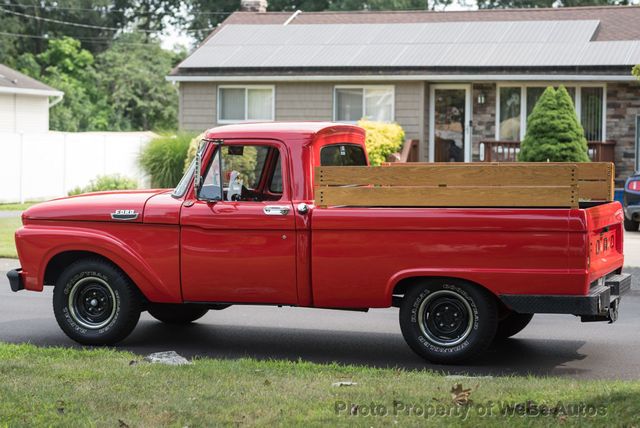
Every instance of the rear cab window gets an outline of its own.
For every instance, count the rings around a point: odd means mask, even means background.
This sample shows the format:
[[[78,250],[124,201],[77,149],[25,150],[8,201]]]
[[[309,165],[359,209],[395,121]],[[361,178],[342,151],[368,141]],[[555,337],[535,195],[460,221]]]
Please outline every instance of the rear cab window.
[[[366,156],[363,148],[360,145],[346,144],[333,144],[322,147],[320,151],[320,166],[366,166],[367,164]]]

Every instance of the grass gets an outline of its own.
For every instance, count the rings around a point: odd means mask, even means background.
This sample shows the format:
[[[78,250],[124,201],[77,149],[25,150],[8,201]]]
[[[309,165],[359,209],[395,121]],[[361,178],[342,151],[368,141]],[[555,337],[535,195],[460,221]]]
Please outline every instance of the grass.
[[[168,366],[144,363],[138,355],[107,349],[84,350],[0,344],[0,426],[107,426],[192,427],[217,425],[250,426],[398,425],[403,426],[551,426],[560,423],[565,426],[630,426],[636,423],[640,407],[640,381],[582,381],[558,378],[516,377],[479,378],[451,378],[432,372],[314,364],[308,362],[198,359],[188,366]],[[459,406],[453,402],[451,389],[457,382],[470,389],[467,403]],[[350,386],[332,386],[339,381],[356,382]],[[545,415],[541,410],[545,405],[551,410]],[[464,404],[465,392],[457,395]],[[433,416],[431,411],[440,411],[440,416]]]
[[[23,203],[0,203],[0,211],[23,211],[30,207],[39,202],[27,202]]]
[[[18,215],[17,217],[12,217],[0,218],[0,258],[17,258],[17,254],[15,246],[14,233],[21,225],[21,219]]]

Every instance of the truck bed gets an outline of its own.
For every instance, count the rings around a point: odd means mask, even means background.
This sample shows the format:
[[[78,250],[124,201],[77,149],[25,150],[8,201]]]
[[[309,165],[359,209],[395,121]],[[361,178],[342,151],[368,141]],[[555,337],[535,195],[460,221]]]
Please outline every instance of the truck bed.
[[[448,277],[459,278],[479,284],[499,296],[503,294],[544,295],[587,295],[593,282],[606,275],[619,271],[623,264],[621,219],[622,209],[618,202],[606,203],[585,203],[583,208],[406,208],[332,207],[314,209],[311,221],[313,239],[311,260],[314,305],[328,307],[386,307],[404,281],[417,277]]]

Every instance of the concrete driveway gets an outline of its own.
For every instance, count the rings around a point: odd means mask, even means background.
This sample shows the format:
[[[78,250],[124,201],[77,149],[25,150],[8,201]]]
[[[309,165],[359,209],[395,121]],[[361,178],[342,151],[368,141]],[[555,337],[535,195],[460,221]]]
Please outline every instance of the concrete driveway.
[[[537,315],[524,331],[502,344],[492,346],[488,352],[472,364],[455,367],[429,365],[413,353],[404,342],[398,326],[398,310],[394,308],[370,311],[365,313],[295,308],[278,308],[255,306],[235,306],[222,311],[212,311],[196,324],[184,327],[164,326],[145,313],[133,334],[119,347],[141,354],[172,349],[188,357],[203,356],[222,358],[251,357],[261,359],[280,359],[348,363],[380,367],[401,367],[413,369],[431,369],[448,373],[462,373],[475,375],[522,374],[553,375],[581,378],[640,379],[640,373],[640,287],[637,280],[631,293],[623,298],[619,320],[613,325],[602,323],[581,323],[576,317],[565,315]],[[28,342],[38,345],[78,346],[59,331],[51,307],[51,288],[42,293],[11,293],[4,272],[18,262],[2,260],[0,264],[0,341],[19,343]],[[636,265],[628,269],[640,276],[640,233],[626,234],[625,244],[628,262]]]

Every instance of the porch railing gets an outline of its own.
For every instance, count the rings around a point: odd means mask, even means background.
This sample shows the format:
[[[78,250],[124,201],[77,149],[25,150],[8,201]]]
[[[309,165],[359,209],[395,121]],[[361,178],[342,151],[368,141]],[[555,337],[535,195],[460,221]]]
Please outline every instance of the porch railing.
[[[394,153],[388,156],[387,161],[390,162],[419,162],[419,140],[415,139],[409,139],[404,142],[400,152]]]
[[[520,149],[520,141],[507,141],[485,140],[480,142],[480,151],[484,155],[482,160],[486,162],[515,162]],[[614,162],[615,158],[615,154],[614,149],[617,142],[611,140],[607,141],[588,141],[588,153],[591,160],[595,162]]]

